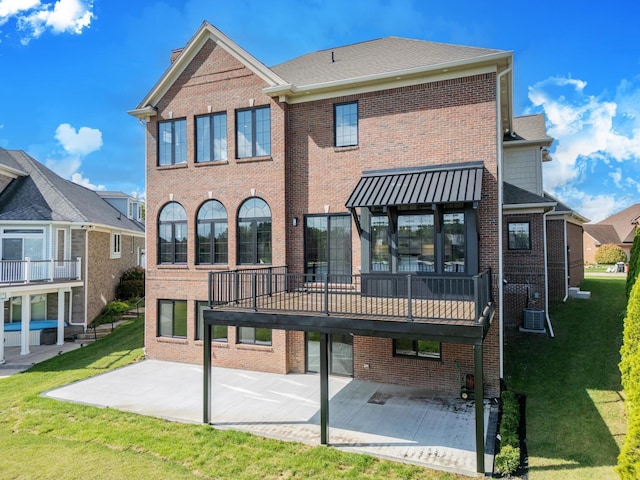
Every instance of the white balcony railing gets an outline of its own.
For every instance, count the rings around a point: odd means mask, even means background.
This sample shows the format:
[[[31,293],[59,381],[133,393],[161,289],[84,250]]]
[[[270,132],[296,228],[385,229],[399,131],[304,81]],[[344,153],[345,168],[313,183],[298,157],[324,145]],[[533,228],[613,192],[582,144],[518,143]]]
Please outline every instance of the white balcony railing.
[[[71,260],[32,260],[28,257],[23,260],[0,260],[0,284],[21,284],[68,281],[81,279],[81,257]]]

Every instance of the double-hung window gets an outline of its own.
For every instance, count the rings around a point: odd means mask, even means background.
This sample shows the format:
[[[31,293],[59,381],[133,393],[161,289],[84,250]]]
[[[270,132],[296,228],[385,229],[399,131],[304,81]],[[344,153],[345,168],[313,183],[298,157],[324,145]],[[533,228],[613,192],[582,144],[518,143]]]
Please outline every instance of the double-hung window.
[[[114,232],[112,235],[111,242],[111,258],[121,258],[121,234],[119,233]]]
[[[214,113],[216,114],[205,115],[196,117],[196,162],[207,162],[227,159],[227,118],[226,113]]]
[[[185,264],[187,261],[187,219],[185,210],[178,202],[170,202],[162,208],[159,218],[158,231],[158,242],[159,264]]]
[[[254,157],[267,156],[271,154],[271,143],[270,106],[239,110],[236,112],[236,132],[237,158],[249,158]]]
[[[200,207],[197,217],[197,264],[226,264],[228,261],[228,228],[227,213],[225,208],[218,200],[209,200]]]
[[[160,166],[173,165],[186,163],[187,155],[186,132],[186,119],[171,120],[159,122],[158,126],[159,130],[158,141],[158,162]]]
[[[158,300],[158,326],[157,335],[163,337],[170,337],[187,338],[187,302],[183,300]]]
[[[336,147],[341,147],[354,146],[358,145],[358,102],[352,102],[350,103],[337,104],[334,106],[335,144]]]

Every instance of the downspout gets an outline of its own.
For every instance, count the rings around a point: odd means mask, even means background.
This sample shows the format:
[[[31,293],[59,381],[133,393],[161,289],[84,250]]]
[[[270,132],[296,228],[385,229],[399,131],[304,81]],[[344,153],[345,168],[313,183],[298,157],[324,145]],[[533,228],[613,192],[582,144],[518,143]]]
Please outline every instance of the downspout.
[[[543,236],[544,258],[544,269],[545,291],[545,311],[546,319],[550,337],[554,339],[554,333],[549,314],[549,301],[548,270],[547,231],[547,215],[552,212],[550,211],[543,213]]]
[[[504,378],[504,334],[503,330],[504,320],[504,313],[503,250],[503,159],[502,143],[503,137],[500,99],[501,93],[500,83],[501,77],[512,71],[513,67],[511,64],[508,68],[498,74],[496,78],[496,101],[497,127],[496,131],[497,141],[497,164],[498,186],[498,251],[499,255],[498,262],[498,297],[499,314],[498,318],[499,322],[499,375],[501,379]]]
[[[563,299],[563,304],[568,299],[569,293],[569,276],[570,272],[569,271],[568,258],[567,227],[567,222],[566,218],[563,218],[564,226],[564,257],[565,273],[564,277],[565,287],[565,295]]]

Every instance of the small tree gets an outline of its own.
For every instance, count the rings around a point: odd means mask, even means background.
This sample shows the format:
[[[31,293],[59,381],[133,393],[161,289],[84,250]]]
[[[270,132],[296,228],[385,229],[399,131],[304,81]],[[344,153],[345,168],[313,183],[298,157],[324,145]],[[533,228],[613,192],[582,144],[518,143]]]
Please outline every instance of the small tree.
[[[614,264],[618,262],[626,262],[627,258],[625,252],[619,246],[611,244],[606,244],[599,247],[596,252],[595,257],[595,261],[600,264]]]

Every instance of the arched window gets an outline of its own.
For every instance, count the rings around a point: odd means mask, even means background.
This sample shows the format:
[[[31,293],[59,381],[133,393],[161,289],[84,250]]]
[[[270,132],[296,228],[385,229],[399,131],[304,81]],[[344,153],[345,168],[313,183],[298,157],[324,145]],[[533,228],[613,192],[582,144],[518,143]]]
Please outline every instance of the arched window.
[[[224,264],[228,263],[228,228],[227,213],[225,208],[218,200],[210,200],[201,205],[197,215],[197,264]]]
[[[247,200],[241,205],[238,216],[238,264],[272,264],[272,250],[271,245],[272,239],[271,216],[271,211],[267,203],[263,200],[257,197],[252,197]]]
[[[158,234],[158,254],[159,264],[185,264],[187,261],[187,217],[184,209],[178,202],[170,202],[163,207],[159,215]]]

